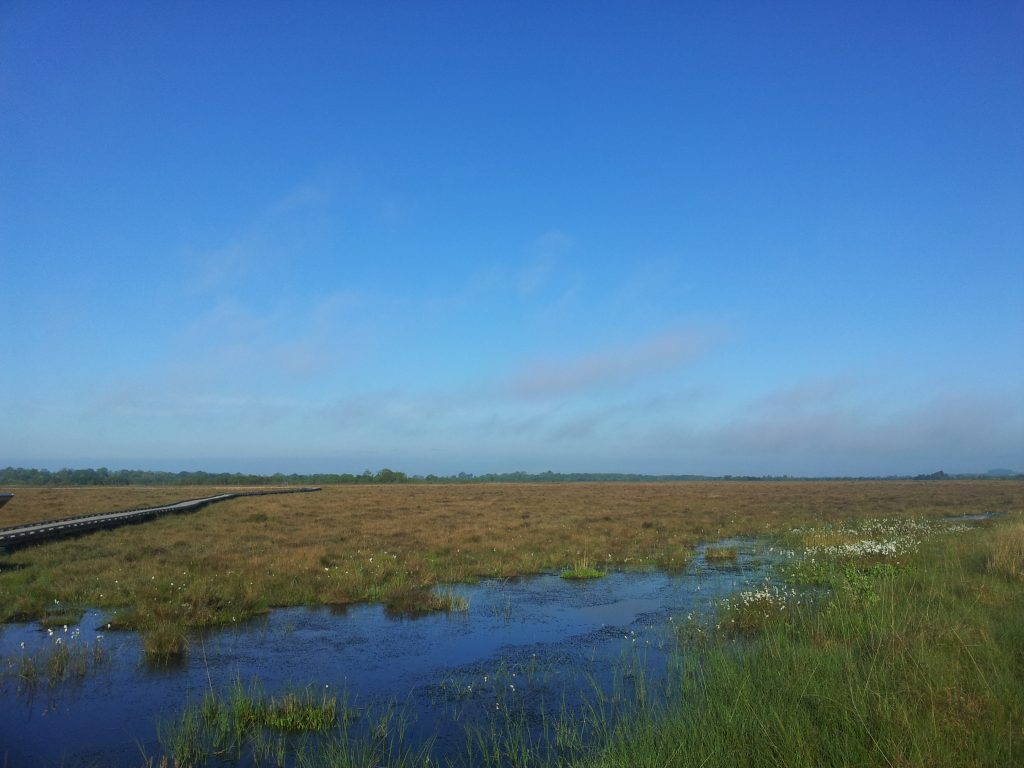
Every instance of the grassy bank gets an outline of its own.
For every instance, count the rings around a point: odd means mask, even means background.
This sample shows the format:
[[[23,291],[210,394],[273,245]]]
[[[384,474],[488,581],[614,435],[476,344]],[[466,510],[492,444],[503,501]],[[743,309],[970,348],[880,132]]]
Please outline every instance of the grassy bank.
[[[113,627],[143,631],[147,650],[158,656],[186,651],[189,629],[236,623],[276,606],[374,601],[401,607],[416,602],[437,584],[568,570],[585,555],[598,573],[610,567],[675,569],[689,560],[694,543],[732,535],[777,533],[795,527],[869,517],[926,517],[1024,507],[1024,483],[1013,481],[871,482],[827,482],[333,487],[318,494],[241,498],[188,515],[166,517],[143,524],[30,547],[0,558],[0,621],[45,619],[59,604],[65,624],[86,606],[114,611]],[[92,512],[80,497],[97,489],[22,489],[12,504],[29,504],[44,517],[50,509],[31,494],[67,494],[59,506],[62,511]],[[118,509],[159,500],[174,489],[102,489],[104,504]]]
[[[734,600],[723,608],[713,639],[691,639],[683,695],[688,704],[669,711],[653,711],[609,732],[601,753],[573,761],[580,766],[875,766],[1009,766],[1024,762],[1024,587],[1020,567],[1024,551],[1024,525],[1018,519],[981,531],[958,531],[922,541],[916,552],[895,555],[814,553],[814,566],[793,571],[794,582],[812,581],[828,590],[817,601],[790,602],[780,611],[778,597],[763,597],[753,611]],[[737,612],[755,615],[739,630],[729,631]]]

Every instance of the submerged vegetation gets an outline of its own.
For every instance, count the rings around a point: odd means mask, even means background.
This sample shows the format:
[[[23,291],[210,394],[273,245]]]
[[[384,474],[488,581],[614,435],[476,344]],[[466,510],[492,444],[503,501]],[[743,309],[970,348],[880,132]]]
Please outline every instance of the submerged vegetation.
[[[109,661],[102,634],[96,634],[94,639],[82,638],[80,628],[69,629],[67,624],[57,628],[50,627],[46,631],[48,641],[40,647],[29,650],[22,642],[19,654],[0,659],[0,683],[13,682],[18,691],[33,692],[41,686],[52,687],[66,682],[84,677],[92,671],[105,665]]]
[[[457,613],[469,611],[469,603],[465,597],[456,593],[453,589],[449,588],[438,592],[428,589],[398,592],[387,598],[385,604],[386,611],[392,615],[405,616],[412,616],[435,612]]]
[[[729,562],[737,560],[738,552],[735,547],[707,547],[704,554],[706,560],[711,561],[724,562]]]

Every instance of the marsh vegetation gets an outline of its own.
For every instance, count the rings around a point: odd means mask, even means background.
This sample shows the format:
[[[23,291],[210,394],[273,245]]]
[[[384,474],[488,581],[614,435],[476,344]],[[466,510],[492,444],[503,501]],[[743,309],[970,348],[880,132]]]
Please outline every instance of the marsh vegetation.
[[[96,634],[92,637],[83,637],[80,627],[71,629],[66,624],[58,628],[46,627],[46,642],[29,649],[23,641],[18,650],[5,657],[0,657],[0,683],[12,683],[19,691],[33,693],[40,687],[55,687],[70,680],[82,678],[109,661],[102,634]]]
[[[795,528],[875,517],[929,517],[1022,506],[1024,483],[1013,481],[887,482],[831,482],[416,486],[404,485],[327,487],[320,494],[240,498],[191,514],[24,549],[0,558],[0,621],[45,619],[56,601],[72,619],[88,606],[110,610],[114,627],[144,632],[155,654],[185,652],[188,630],[231,625],[281,606],[383,602],[397,608],[423,603],[434,586],[561,571],[589,552],[587,567],[599,572],[611,568],[674,570],[685,566],[696,542],[738,535],[767,535]],[[183,489],[130,487],[74,489],[24,488],[4,513],[35,519],[176,500]]]
[[[552,708],[540,717],[507,694],[515,679],[506,675],[493,687],[506,693],[485,720],[468,720],[465,749],[441,762],[452,765],[620,766],[631,765],[715,766],[840,765],[1011,765],[1024,745],[1024,671],[1018,659],[1024,636],[1024,598],[1015,573],[1005,573],[995,556],[1019,535],[1020,523],[1010,520],[979,528],[937,521],[876,519],[859,524],[795,530],[778,538],[786,547],[785,580],[761,584],[718,601],[714,611],[691,615],[679,622],[667,679],[649,680],[643,664],[622,669],[611,686],[594,686],[583,708]],[[430,765],[429,743],[414,751],[400,728],[392,737],[339,723],[328,741],[297,746],[296,764],[359,765],[362,758],[391,756],[387,765]],[[458,683],[455,689],[471,701],[475,692]],[[191,714],[184,713],[181,727],[188,730]],[[838,542],[821,547],[824,538]]]
[[[587,554],[583,554],[576,556],[571,566],[561,572],[561,578],[571,580],[586,580],[604,577],[605,572],[595,568]]]
[[[516,678],[453,680],[442,699],[457,703],[458,719],[467,729],[461,748],[435,744],[396,708],[358,706],[314,675],[271,689],[215,686],[164,722],[151,764],[200,765],[213,758],[270,765],[424,765],[427,758],[469,765],[768,765],[791,764],[1006,765],[1024,749],[1024,672],[1018,655],[1024,641],[1022,484],[1013,482],[876,483],[768,484],[695,484],[691,486],[393,487],[331,489],[323,496],[242,499],[192,515],[24,550],[5,559],[0,584],[4,617],[59,620],[96,605],[111,617],[112,629],[140,629],[145,653],[154,658],[195,657],[201,627],[236,626],[279,605],[382,603],[396,617],[443,611],[472,623],[484,617],[514,627],[518,603],[468,600],[466,589],[440,586],[542,571],[558,583],[567,563],[609,575],[571,590],[605,589],[626,573],[690,573],[706,602],[673,617],[668,641],[624,632],[620,641],[645,653],[567,708]],[[942,519],[987,510],[1009,513],[977,524]],[[759,535],[764,551],[755,558],[731,536]],[[705,565],[738,586],[713,594]],[[285,722],[318,722],[317,728],[283,727]],[[50,678],[41,655],[36,679]],[[14,670],[17,654],[7,655],[4,669]],[[76,673],[53,675],[54,682],[76,679]],[[649,680],[652,661],[663,670]]]

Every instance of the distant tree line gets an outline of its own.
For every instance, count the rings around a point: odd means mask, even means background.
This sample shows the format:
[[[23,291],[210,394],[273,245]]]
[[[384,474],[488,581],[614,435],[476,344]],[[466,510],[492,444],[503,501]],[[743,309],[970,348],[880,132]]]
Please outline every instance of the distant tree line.
[[[104,467],[96,469],[61,469],[57,471],[8,467],[0,470],[0,485],[41,486],[124,486],[128,485],[183,486],[202,485],[225,486],[272,485],[314,485],[370,483],[380,484],[410,482],[405,473],[384,469],[373,474],[369,469],[358,475],[322,473],[318,474],[289,474],[277,473],[270,475],[235,473],[213,473],[201,471],[177,472],[142,470],[110,470]]]
[[[756,477],[717,477],[690,474],[658,475],[631,473],[561,473],[550,471],[535,473],[528,473],[523,471],[504,473],[491,473],[476,475],[464,472],[453,475],[443,476],[431,474],[424,476],[414,476],[412,480],[430,483],[521,483],[624,482],[671,482],[705,480],[738,479],[750,480],[777,479],[782,478]]]
[[[61,469],[57,471],[8,467],[0,470],[0,485],[41,486],[93,486],[162,485],[173,486],[212,485],[216,486],[263,485],[393,484],[398,483],[440,484],[627,482],[667,482],[713,480],[769,480],[792,479],[787,476],[732,476],[716,477],[700,475],[650,475],[631,473],[558,473],[551,471],[536,473],[518,472],[477,474],[462,472],[450,475],[412,475],[385,468],[374,473],[368,469],[357,475],[349,473],[291,474],[277,473],[270,475],[236,473],[174,472],[142,470],[113,470],[103,467],[96,469]]]
[[[0,486],[116,486],[139,485],[170,486],[330,485],[347,484],[394,484],[405,483],[438,484],[634,482],[753,481],[779,481],[792,480],[815,481],[842,480],[933,480],[979,478],[1024,478],[1024,474],[1007,470],[993,470],[984,474],[950,474],[940,471],[929,475],[870,477],[826,477],[804,478],[785,475],[760,476],[742,475],[711,476],[690,474],[652,475],[629,473],[560,473],[549,471],[538,473],[517,472],[476,474],[462,472],[451,475],[412,475],[385,468],[374,473],[368,469],[359,474],[344,473],[294,474],[277,473],[269,475],[236,473],[174,472],[144,470],[76,469],[65,468],[57,470],[6,467],[0,470]]]

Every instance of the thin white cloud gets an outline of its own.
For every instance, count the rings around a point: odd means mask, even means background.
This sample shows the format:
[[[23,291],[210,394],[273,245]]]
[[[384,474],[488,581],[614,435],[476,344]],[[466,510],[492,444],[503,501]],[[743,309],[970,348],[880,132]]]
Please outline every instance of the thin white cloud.
[[[299,185],[268,205],[264,218],[269,219],[290,214],[305,209],[318,206],[329,199],[330,194],[324,186],[309,183]]]
[[[573,245],[573,239],[566,233],[558,229],[554,229],[546,232],[537,237],[530,243],[529,251],[537,256],[557,256],[569,250]]]
[[[530,399],[556,398],[623,385],[661,373],[677,369],[695,360],[706,350],[711,340],[708,335],[692,331],[676,330],[641,339],[631,344],[620,344],[586,355],[564,360],[551,360],[530,363],[512,379],[507,389],[515,398]]]
[[[944,468],[953,472],[985,470],[987,464],[1024,464],[1024,410],[1008,393],[988,392],[933,393],[917,405],[887,404],[883,398],[871,398],[870,388],[855,387],[846,376],[808,382],[765,395],[748,403],[733,420],[688,434],[685,442],[703,447],[707,455],[734,461],[734,472],[741,472],[741,463],[752,473],[906,473]]]
[[[543,234],[532,241],[527,249],[529,257],[526,263],[520,270],[517,283],[520,294],[524,296],[535,295],[547,286],[559,262],[560,257],[572,247],[572,239],[559,230],[553,230]]]
[[[187,290],[199,293],[213,291],[238,282],[259,269],[278,252],[288,250],[275,247],[275,239],[302,220],[302,216],[323,206],[331,197],[327,187],[308,183],[298,185],[269,203],[251,217],[248,223],[242,226],[219,245],[207,248],[195,248],[186,253],[185,260],[191,271],[185,281]]]
[[[791,386],[772,391],[753,400],[749,405],[751,411],[774,418],[788,419],[796,412],[805,412],[833,405],[845,396],[853,393],[857,378],[849,374],[840,374],[801,381]]]

